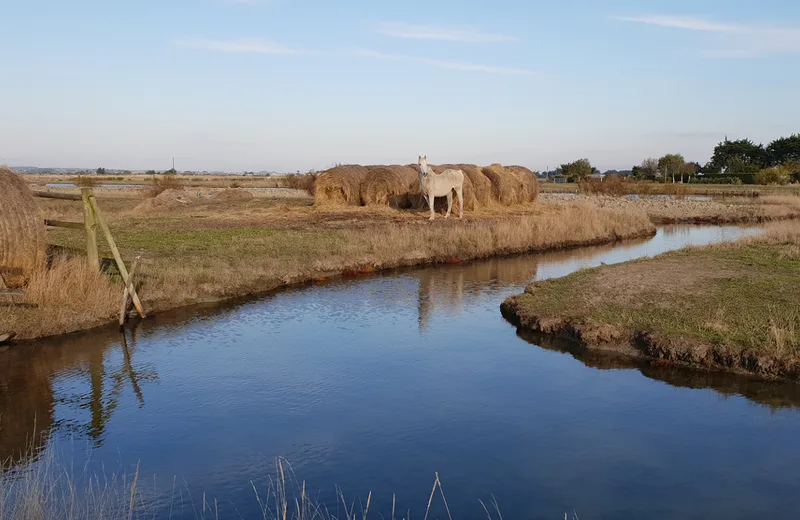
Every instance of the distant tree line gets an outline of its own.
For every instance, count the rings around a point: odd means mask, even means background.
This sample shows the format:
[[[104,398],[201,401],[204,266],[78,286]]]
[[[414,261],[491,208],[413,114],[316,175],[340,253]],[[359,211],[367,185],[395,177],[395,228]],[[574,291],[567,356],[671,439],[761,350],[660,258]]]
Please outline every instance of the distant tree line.
[[[604,173],[633,177],[638,179],[665,182],[691,182],[761,184],[787,184],[791,182],[800,182],[800,134],[794,134],[788,137],[780,137],[766,145],[756,144],[749,139],[730,140],[726,138],[715,146],[711,159],[704,166],[695,161],[687,161],[682,154],[676,153],[667,154],[659,158],[650,157],[628,170],[609,170]],[[569,182],[580,181],[599,171],[587,159],[583,158],[573,162],[560,165],[556,170],[544,172],[547,177],[558,175],[565,176]]]

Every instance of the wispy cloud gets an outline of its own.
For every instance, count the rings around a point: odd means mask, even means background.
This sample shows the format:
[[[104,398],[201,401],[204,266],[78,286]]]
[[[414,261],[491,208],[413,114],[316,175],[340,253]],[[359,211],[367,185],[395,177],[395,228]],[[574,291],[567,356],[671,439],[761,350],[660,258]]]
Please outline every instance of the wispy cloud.
[[[177,41],[175,44],[181,47],[218,52],[239,53],[252,53],[282,55],[290,55],[311,54],[311,51],[302,50],[290,48],[277,43],[265,40],[257,39],[220,40],[202,39],[187,39]]]
[[[354,51],[354,55],[362,57],[390,61],[397,61],[419,63],[445,69],[513,76],[530,76],[535,73],[528,69],[503,67],[447,61],[422,57],[415,57],[387,54],[371,50],[358,49]]]
[[[746,28],[736,25],[712,22],[693,17],[688,17],[661,15],[650,15],[648,16],[613,16],[612,19],[658,26],[708,32],[739,32],[746,31]]]
[[[656,15],[646,15],[642,16],[613,16],[612,19],[661,27],[701,32],[716,36],[717,40],[722,43],[722,48],[703,51],[703,55],[710,58],[736,59],[753,58],[776,53],[800,53],[800,28],[775,27],[710,21],[701,18],[686,16]]]
[[[470,26],[444,26],[418,25],[401,22],[386,21],[373,24],[374,31],[385,36],[407,39],[430,40],[435,40],[466,43],[485,43],[508,42],[516,42],[520,40],[512,35],[485,32]]]

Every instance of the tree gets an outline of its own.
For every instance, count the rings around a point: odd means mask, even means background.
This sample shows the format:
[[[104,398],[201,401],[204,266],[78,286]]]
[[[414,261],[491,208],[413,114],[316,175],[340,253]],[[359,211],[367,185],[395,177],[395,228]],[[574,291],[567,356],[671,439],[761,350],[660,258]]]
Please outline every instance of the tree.
[[[98,167],[96,170],[96,174],[99,175],[105,175],[106,173],[106,172],[105,168],[101,167]]]
[[[675,181],[675,174],[681,174],[684,170],[686,162],[684,158],[681,154],[668,154],[658,159],[658,169],[661,174],[663,174],[665,183],[668,176],[671,176],[673,184]]]
[[[773,141],[767,146],[766,151],[771,165],[780,165],[792,162],[796,162],[800,161],[800,134],[794,134],[789,137],[782,137]]]
[[[633,175],[638,178],[643,179],[649,178],[653,178],[657,175],[658,171],[658,161],[654,158],[651,157],[644,160],[639,166],[635,166],[632,171]]]
[[[695,162],[686,162],[683,169],[681,173],[681,182],[683,182],[683,177],[685,173],[687,178],[687,182],[700,171],[701,167],[699,163]]]
[[[583,158],[573,162],[560,165],[560,169],[562,174],[567,177],[574,180],[581,180],[591,175],[594,170],[589,160],[585,158]]]
[[[761,144],[756,145],[750,139],[745,139],[730,141],[726,139],[715,147],[710,163],[707,167],[710,173],[719,173],[724,170],[727,173],[754,173],[766,166],[769,161],[767,152]]]

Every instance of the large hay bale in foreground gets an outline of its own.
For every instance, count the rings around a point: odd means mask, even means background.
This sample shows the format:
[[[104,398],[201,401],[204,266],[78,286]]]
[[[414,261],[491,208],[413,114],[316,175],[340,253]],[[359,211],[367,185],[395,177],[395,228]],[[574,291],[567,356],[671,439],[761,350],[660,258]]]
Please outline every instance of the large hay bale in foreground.
[[[522,202],[534,202],[537,200],[539,192],[539,187],[538,180],[533,171],[523,166],[515,165],[506,166],[505,169],[517,175],[517,177],[521,180],[524,192],[524,196]]]
[[[6,278],[12,284],[12,278],[20,284],[32,273],[45,267],[46,261],[46,242],[44,218],[28,186],[21,176],[6,168],[0,168],[0,269],[22,270],[22,277],[10,276]]]
[[[332,168],[321,173],[316,181],[315,204],[320,205],[330,204],[335,205],[352,205],[357,206],[361,204],[361,184],[369,171],[366,167],[359,165],[343,165]]]
[[[387,205],[394,208],[404,209],[414,207],[419,194],[418,175],[415,169],[407,165],[392,165],[371,167],[360,186],[360,197],[363,205]]]

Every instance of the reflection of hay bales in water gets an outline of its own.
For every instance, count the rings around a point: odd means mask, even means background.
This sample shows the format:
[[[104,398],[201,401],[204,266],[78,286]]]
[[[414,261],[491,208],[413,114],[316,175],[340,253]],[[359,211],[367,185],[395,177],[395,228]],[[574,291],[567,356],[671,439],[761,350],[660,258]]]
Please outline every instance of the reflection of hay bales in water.
[[[360,194],[361,202],[365,205],[387,205],[394,208],[409,208],[414,206],[419,193],[418,176],[415,170],[409,166],[393,165],[391,166],[379,166],[370,168],[360,187]]]
[[[33,272],[44,268],[46,261],[46,243],[44,219],[30,190],[22,177],[6,168],[0,168],[0,268],[18,269],[22,271],[23,278],[7,276],[6,280],[11,284],[15,285],[24,283],[24,279]]]
[[[369,171],[366,167],[359,165],[343,165],[332,168],[321,173],[316,181],[315,204],[320,205],[328,204],[337,205],[352,205],[357,206],[361,204],[361,184]]]

